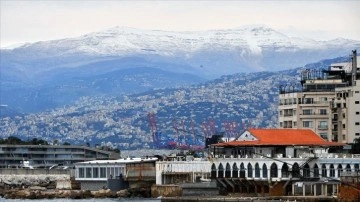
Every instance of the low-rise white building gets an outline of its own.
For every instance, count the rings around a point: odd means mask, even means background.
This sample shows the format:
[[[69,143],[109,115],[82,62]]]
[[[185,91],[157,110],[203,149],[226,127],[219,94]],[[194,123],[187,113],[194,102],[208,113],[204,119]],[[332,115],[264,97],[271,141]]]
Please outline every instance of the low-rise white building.
[[[210,176],[211,166],[210,162],[206,159],[190,159],[192,160],[177,161],[179,160],[171,161],[156,161],[156,184],[159,185],[170,184],[193,183],[197,181],[197,180],[204,181],[210,180]]]
[[[131,180],[134,178],[134,175],[139,175],[139,173],[135,171],[137,169],[132,169],[138,165],[142,165],[145,163],[154,163],[158,158],[123,158],[125,159],[109,160],[97,160],[79,163],[75,164],[75,180],[80,182],[82,190],[98,190],[108,186],[108,181],[112,179],[116,179]],[[146,176],[145,169],[143,175]],[[155,176],[155,172],[153,175]]]

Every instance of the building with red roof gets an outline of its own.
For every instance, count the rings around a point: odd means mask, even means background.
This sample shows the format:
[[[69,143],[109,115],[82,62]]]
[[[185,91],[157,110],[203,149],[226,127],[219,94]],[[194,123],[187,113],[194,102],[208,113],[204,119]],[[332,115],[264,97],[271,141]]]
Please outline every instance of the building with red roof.
[[[360,156],[344,154],[329,153],[330,149],[334,151],[341,151],[345,145],[341,143],[333,142],[328,142],[309,129],[250,129],[243,132],[236,138],[232,141],[214,144],[209,146],[211,166],[211,177],[217,181],[220,188],[224,191],[245,193],[249,194],[253,193],[264,196],[282,196],[286,195],[297,196],[317,196],[325,198],[337,194],[340,186],[340,177],[347,172],[359,172]]]

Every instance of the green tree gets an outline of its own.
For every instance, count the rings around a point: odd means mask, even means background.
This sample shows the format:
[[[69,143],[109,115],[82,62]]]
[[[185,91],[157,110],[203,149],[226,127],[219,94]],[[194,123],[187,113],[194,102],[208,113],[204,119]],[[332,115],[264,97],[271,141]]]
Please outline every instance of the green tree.
[[[355,140],[354,138],[354,143],[351,144],[352,148],[351,147],[350,153],[355,154],[360,154],[360,138],[356,138]]]

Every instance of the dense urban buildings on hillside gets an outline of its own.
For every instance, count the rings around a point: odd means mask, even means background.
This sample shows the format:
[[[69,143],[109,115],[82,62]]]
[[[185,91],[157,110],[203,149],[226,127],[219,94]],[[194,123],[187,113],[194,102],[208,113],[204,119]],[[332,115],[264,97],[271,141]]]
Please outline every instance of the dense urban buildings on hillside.
[[[290,85],[286,88],[281,88],[279,98],[279,128],[296,128],[300,129],[307,128],[312,130],[324,139],[331,141],[338,141],[344,143],[352,143],[355,138],[360,138],[359,132],[360,130],[360,117],[359,113],[360,109],[360,95],[359,91],[360,81],[360,69],[357,60],[356,51],[354,51],[350,62],[332,64],[328,70],[314,70],[306,69],[301,72],[301,85],[302,89],[299,91],[295,90],[295,86]]]

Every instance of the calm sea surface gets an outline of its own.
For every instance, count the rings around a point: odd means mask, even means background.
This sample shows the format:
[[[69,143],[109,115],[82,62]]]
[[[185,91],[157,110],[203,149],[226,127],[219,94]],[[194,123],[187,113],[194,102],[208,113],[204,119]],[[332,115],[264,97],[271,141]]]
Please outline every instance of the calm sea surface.
[[[36,199],[32,200],[28,199],[8,199],[0,198],[0,202],[24,202],[22,201],[31,202],[35,202],[33,201],[40,202],[86,202],[128,202],[126,201],[133,202],[161,202],[161,200],[159,199],[154,199],[136,198],[125,198],[107,199]]]

